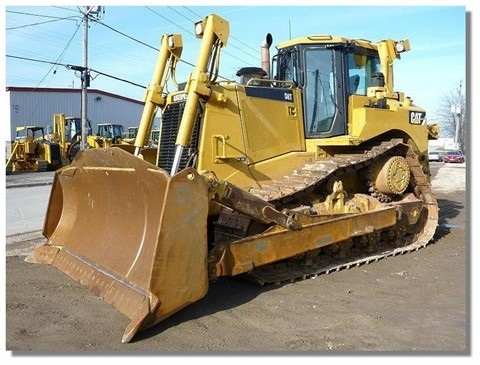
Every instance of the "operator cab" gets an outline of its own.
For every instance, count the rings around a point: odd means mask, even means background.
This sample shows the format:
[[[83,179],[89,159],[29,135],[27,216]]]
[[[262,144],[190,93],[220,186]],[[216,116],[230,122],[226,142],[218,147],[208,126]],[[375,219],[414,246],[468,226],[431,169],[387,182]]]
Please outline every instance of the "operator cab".
[[[295,41],[291,41],[285,46],[279,49],[278,53],[273,58],[273,69],[276,74],[275,80],[292,81],[301,89],[303,94],[304,126],[306,138],[323,138],[348,134],[347,124],[348,120],[347,110],[350,95],[367,95],[367,88],[374,84],[380,70],[380,60],[377,51],[372,48],[364,48],[357,46],[354,42],[341,39],[335,42],[333,37],[327,36],[311,36]]]
[[[81,139],[82,133],[82,117],[66,117],[65,120],[65,133],[66,141],[73,142]],[[92,135],[92,129],[90,120],[87,119],[87,126],[86,124],[87,132],[86,130],[87,135]]]

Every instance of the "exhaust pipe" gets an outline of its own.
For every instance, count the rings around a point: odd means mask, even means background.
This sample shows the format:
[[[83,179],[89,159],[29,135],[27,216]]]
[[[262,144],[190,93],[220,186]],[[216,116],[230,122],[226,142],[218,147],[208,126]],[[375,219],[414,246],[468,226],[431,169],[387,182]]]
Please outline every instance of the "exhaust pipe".
[[[266,36],[264,41],[261,46],[261,66],[266,73],[266,77],[269,79],[271,78],[270,71],[270,54],[269,49],[272,43],[273,43],[273,38],[272,36],[269,32]]]

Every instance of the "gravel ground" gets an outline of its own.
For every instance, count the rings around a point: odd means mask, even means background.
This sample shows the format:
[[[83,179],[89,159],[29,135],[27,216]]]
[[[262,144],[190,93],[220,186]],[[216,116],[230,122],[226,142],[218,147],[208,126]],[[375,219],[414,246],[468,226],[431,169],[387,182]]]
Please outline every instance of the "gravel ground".
[[[121,344],[121,337],[129,320],[79,284],[52,266],[31,264],[23,261],[29,245],[25,243],[22,251],[10,244],[6,261],[6,349],[9,354],[8,361],[22,360],[31,355],[149,355],[166,356],[217,355],[313,355],[317,356],[338,355],[432,355],[456,361],[472,360],[470,273],[469,219],[465,186],[465,166],[443,164],[434,169],[438,172],[432,184],[437,192],[441,217],[434,241],[424,249],[405,255],[393,257],[374,263],[290,284],[259,287],[234,278],[223,278],[212,284],[206,297],[177,313],[158,325],[137,335],[131,343]]]

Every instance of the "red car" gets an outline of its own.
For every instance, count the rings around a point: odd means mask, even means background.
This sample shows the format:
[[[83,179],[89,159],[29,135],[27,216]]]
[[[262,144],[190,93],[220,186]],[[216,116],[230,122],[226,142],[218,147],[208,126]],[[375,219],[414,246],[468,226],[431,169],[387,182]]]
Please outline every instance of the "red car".
[[[461,151],[453,150],[455,151],[446,151],[444,154],[443,158],[444,162],[449,163],[464,163],[465,161],[464,155],[463,155]]]

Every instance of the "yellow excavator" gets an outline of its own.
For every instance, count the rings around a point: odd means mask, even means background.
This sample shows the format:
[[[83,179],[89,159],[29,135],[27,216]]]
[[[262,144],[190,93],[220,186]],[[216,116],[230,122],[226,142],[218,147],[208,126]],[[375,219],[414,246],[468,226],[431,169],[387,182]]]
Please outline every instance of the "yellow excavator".
[[[115,147],[79,151],[73,163],[56,172],[43,230],[46,243],[35,248],[25,261],[51,264],[81,283],[131,319],[121,340],[128,343],[137,332],[154,325],[205,296],[211,282],[222,276],[245,276],[262,284],[296,280],[355,266],[420,249],[431,241],[438,223],[438,204],[429,182],[428,139],[438,137],[437,127],[426,122],[426,112],[403,93],[395,90],[393,82],[393,62],[411,48],[408,40],[385,39],[377,42],[326,35],[313,35],[278,43],[275,56],[269,56],[273,38],[269,33],[261,45],[262,67],[244,67],[237,73],[238,81],[219,79],[220,55],[229,38],[229,22],[213,13],[194,25],[196,37],[201,40],[195,67],[184,86],[166,94],[166,82],[175,81],[175,72],[183,47],[181,34],[167,34],[162,37],[158,60],[145,96],[145,106],[132,154]],[[163,113],[157,153],[153,161],[144,157],[143,151],[157,108]]]

